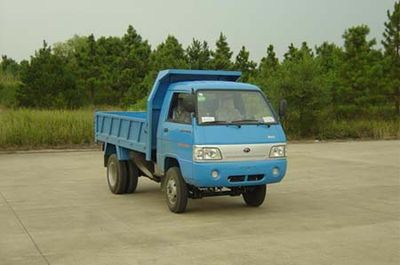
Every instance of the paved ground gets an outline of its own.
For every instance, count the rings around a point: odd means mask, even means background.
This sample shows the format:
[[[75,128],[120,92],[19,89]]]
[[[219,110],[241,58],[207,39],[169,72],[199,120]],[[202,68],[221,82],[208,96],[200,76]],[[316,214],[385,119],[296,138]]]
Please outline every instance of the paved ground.
[[[119,196],[113,195],[108,191],[100,152],[71,152],[0,155],[0,264],[208,264],[400,264],[400,141],[379,141],[371,142],[322,143],[318,144],[294,144],[289,146],[289,173],[282,183],[269,186],[268,199],[262,207],[257,209],[245,207],[240,197],[224,197],[190,201],[187,213],[180,215],[170,213],[159,190],[159,185],[141,178],[137,194]]]

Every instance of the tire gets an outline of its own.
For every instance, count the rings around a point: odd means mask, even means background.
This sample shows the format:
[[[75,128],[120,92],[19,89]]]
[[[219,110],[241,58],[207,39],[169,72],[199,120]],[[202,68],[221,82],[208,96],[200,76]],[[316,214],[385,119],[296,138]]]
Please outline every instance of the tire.
[[[128,175],[127,173],[127,183],[125,193],[132,193],[136,190],[138,182],[139,173],[139,169],[138,168],[134,163],[133,161],[127,161],[126,163]]]
[[[245,191],[242,195],[245,202],[248,206],[257,207],[261,205],[264,201],[266,196],[266,185],[259,185],[261,186],[248,187],[246,193]]]
[[[184,180],[178,167],[172,167],[166,172],[165,187],[165,193],[167,204],[171,212],[177,213],[181,213],[185,211],[187,205],[188,197],[188,189],[186,184]]]
[[[107,180],[110,191],[115,194],[122,194],[126,191],[127,181],[127,167],[125,161],[119,161],[117,158],[116,154],[112,154],[108,159],[107,166]]]

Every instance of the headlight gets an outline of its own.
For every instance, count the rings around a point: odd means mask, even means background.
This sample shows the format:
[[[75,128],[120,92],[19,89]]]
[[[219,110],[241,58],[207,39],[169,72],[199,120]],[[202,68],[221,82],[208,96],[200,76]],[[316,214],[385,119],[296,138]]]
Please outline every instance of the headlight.
[[[276,145],[278,146],[273,146],[270,151],[269,157],[271,158],[275,158],[286,157],[286,145]]]
[[[221,160],[222,158],[222,156],[220,151],[218,148],[208,147],[195,147],[193,151],[193,156],[194,160]]]

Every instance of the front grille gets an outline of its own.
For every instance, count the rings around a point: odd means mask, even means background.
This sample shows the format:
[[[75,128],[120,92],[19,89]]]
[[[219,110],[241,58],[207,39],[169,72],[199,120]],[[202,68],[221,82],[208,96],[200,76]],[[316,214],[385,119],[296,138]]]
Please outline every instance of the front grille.
[[[246,176],[247,177],[247,181],[258,181],[263,179],[264,177],[264,175],[262,174],[255,174],[253,175],[241,175],[229,176],[228,178],[229,182],[242,182],[246,180]]]
[[[229,176],[228,179],[230,182],[241,182],[245,180],[245,175],[238,175],[236,176]]]
[[[256,181],[260,180],[264,178],[264,175],[262,174],[258,174],[254,175],[248,175],[248,176],[247,180],[250,181]]]

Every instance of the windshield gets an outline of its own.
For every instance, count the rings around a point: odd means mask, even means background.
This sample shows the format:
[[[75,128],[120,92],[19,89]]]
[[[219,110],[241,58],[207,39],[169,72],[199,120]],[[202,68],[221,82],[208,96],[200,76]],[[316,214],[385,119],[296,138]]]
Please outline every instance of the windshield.
[[[258,123],[275,123],[276,120],[270,107],[261,93],[257,91],[218,90],[201,90],[197,92],[197,101],[198,121],[202,124],[225,124],[234,123],[238,124],[242,123],[247,124]]]

